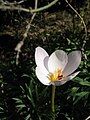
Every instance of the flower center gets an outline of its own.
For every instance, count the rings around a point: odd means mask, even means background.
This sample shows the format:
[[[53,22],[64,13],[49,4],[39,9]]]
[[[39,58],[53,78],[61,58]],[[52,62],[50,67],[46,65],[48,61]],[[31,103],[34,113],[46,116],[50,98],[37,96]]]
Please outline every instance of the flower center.
[[[52,82],[59,80],[61,80],[63,78],[62,69],[60,69],[56,70],[54,73],[50,73],[48,78],[50,78],[48,79]]]

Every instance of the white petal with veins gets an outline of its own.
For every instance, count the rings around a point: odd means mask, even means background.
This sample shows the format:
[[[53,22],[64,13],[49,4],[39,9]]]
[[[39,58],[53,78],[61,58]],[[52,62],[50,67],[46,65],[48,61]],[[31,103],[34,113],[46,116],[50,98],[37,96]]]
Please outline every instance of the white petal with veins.
[[[68,81],[60,80],[62,81],[58,81],[54,82],[55,86],[59,86],[64,84]]]
[[[36,67],[36,73],[37,77],[42,84],[46,85],[50,85],[50,82],[46,74],[43,73],[39,67]]]
[[[66,53],[62,50],[55,50],[57,51],[53,52],[49,58],[48,63],[48,67],[50,72],[53,73],[58,69],[62,69],[62,71],[65,67],[68,61],[68,58]]]
[[[47,52],[42,48],[41,47],[37,47],[35,53],[35,61],[37,66],[41,66],[41,62],[42,64],[44,59],[46,56],[49,56]]]
[[[68,56],[68,62],[64,70],[63,71],[64,76],[67,76],[74,72],[78,67],[81,61],[81,52],[79,51],[75,51],[71,52]]]
[[[41,47],[37,47],[35,53],[35,59],[36,65],[40,67],[41,69],[41,71],[48,73],[48,72],[44,65],[44,61],[47,56],[49,56],[47,52],[42,48]],[[45,64],[46,64],[46,63],[45,62]]]
[[[80,72],[79,70],[78,72],[76,72],[66,77],[65,80],[68,81],[72,79],[77,76]]]

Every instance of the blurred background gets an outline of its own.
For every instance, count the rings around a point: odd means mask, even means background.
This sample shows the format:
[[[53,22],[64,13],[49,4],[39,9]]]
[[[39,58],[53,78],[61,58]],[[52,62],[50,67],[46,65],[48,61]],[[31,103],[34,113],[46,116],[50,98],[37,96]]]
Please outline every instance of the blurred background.
[[[24,42],[24,44],[21,48],[21,51],[19,55],[19,62],[16,66],[16,57],[17,53],[15,50],[16,45],[23,39],[23,35],[26,31],[26,27],[31,18],[32,14],[27,12],[16,10],[10,10],[0,9],[0,120],[52,120],[51,103],[51,86],[47,87],[40,83],[35,74],[35,68],[36,66],[34,56],[36,47],[39,46],[43,47],[50,55],[53,52],[58,49],[62,49],[68,53],[74,50],[81,50],[83,54],[82,55],[82,61],[78,69],[81,71],[79,75],[71,81],[70,81],[63,85],[56,88],[55,104],[55,108],[56,120],[86,120],[87,117],[90,116],[90,0],[67,0],[77,11],[84,20],[87,28],[87,38],[86,36],[85,29],[81,20],[77,14],[69,7],[65,0],[59,0],[57,3],[48,9],[38,12],[37,12],[35,17],[28,32],[28,35]],[[20,0],[13,1],[9,0],[0,1],[0,6],[2,6],[2,3],[6,3],[8,6],[13,3],[18,6],[22,6],[23,8],[30,9],[34,9],[34,5],[35,1],[25,0],[19,5],[15,4]],[[38,0],[38,8],[49,4],[53,0]]]

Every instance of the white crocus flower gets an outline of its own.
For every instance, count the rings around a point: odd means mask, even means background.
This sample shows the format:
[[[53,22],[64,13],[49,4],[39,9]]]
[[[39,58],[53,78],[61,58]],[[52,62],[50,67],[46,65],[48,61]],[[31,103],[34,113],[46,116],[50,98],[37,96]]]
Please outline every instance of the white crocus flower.
[[[57,85],[57,86],[61,85],[74,78],[79,72],[80,71],[73,73],[78,67],[81,61],[81,52],[79,51],[74,51],[67,55],[63,50],[57,50],[54,52],[49,56],[47,52],[42,48],[41,47],[37,47],[35,53],[35,61],[37,66],[36,69],[36,75],[38,79],[39,79],[42,84],[47,85]]]

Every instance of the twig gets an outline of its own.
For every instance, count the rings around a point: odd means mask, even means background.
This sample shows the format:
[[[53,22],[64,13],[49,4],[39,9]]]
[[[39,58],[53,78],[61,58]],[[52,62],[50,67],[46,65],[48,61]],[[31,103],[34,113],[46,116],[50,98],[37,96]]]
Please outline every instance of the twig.
[[[28,0],[22,0],[16,3],[18,4],[22,4],[24,2]]]
[[[37,13],[33,13],[33,14],[30,21],[27,26],[26,28],[27,28],[24,34],[23,33],[23,38],[17,45],[15,49],[15,51],[17,51],[16,60],[16,64],[17,66],[19,62],[18,58],[19,60],[19,55],[21,51],[22,46],[24,45],[24,41],[26,40],[29,30],[31,26],[31,22],[32,23],[34,18],[36,14]],[[39,1],[35,0],[35,9],[37,9],[37,2]]]
[[[83,42],[81,50],[83,55],[85,59],[87,59],[86,55],[84,53],[84,48],[86,43],[87,37],[87,28],[83,18],[81,16],[76,10],[77,9],[73,9],[75,8],[67,1],[69,0],[65,0],[66,2],[73,11],[78,15],[82,22],[85,30],[85,40]]]
[[[16,52],[17,50],[16,60],[16,64],[18,64],[19,55],[21,51],[21,49],[28,34],[29,30],[31,26],[31,24],[36,14],[36,12],[42,11],[46,9],[47,9],[52,6],[57,2],[60,0],[54,0],[50,3],[47,5],[43,7],[37,8],[37,0],[35,0],[35,9],[28,9],[24,8],[19,5],[17,5],[17,2],[13,3],[8,2],[4,2],[3,0],[1,2],[0,9],[5,10],[15,10],[22,11],[26,12],[33,13],[33,14],[30,21],[27,26],[27,28],[24,34],[23,33],[23,38],[17,45],[15,49]],[[18,3],[20,4],[24,1],[26,0],[22,0]]]
[[[35,12],[39,12],[45,10],[49,8],[58,2],[60,0],[53,0],[52,2],[47,5],[46,6],[35,9],[33,9],[32,8],[31,13]]]
[[[77,10],[72,7],[74,6],[70,6],[72,5],[66,0],[65,0],[66,2],[73,11],[78,15],[82,22],[85,29],[86,37],[87,35],[87,30],[86,25],[83,19],[80,14],[76,11]]]
[[[13,10],[11,11],[16,10],[20,11],[29,12],[27,13],[32,12],[28,9],[24,8],[20,6],[8,5],[10,6],[5,5],[1,4],[3,5],[0,5],[0,9],[5,10]]]
[[[14,6],[10,5],[8,6],[4,4],[5,5],[1,4],[0,6],[0,9],[5,10],[15,10],[27,12],[32,13],[39,12],[45,10],[49,8],[58,2],[60,0],[53,0],[52,2],[47,5],[44,6],[36,9],[27,9],[20,6],[16,6],[12,5]]]
[[[27,0],[22,0],[18,2],[16,1],[12,2],[0,0],[1,4],[6,5],[16,5],[21,4]]]
[[[89,116],[84,120],[89,120],[90,118],[90,116]]]

